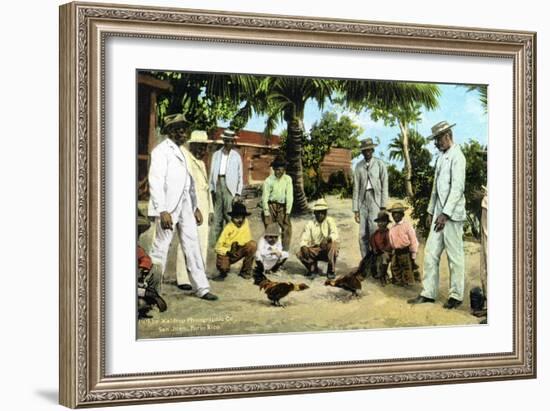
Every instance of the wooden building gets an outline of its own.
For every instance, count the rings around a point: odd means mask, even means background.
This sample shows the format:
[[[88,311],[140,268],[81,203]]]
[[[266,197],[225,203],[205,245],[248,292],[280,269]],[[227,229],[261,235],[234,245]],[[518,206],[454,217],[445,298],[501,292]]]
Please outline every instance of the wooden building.
[[[139,73],[137,77],[138,86],[137,91],[137,145],[137,173],[138,185],[137,190],[139,199],[148,199],[148,193],[147,175],[149,166],[150,153],[159,141],[157,134],[157,98],[159,94],[172,90],[171,85],[166,81],[160,80],[146,74]]]

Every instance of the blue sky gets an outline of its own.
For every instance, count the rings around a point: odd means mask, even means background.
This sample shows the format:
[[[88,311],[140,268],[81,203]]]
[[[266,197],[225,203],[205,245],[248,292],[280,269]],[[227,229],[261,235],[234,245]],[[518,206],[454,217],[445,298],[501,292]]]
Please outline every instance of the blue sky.
[[[479,100],[478,91],[468,92],[465,87],[448,84],[439,84],[441,94],[439,98],[439,106],[435,110],[422,112],[421,120],[412,126],[422,135],[427,136],[431,134],[431,127],[436,123],[443,120],[456,124],[453,131],[455,141],[461,144],[471,139],[479,141],[483,145],[487,145],[488,135],[488,118]],[[321,112],[316,103],[310,100],[306,105],[304,120],[305,127],[308,132],[312,125],[321,118],[323,111],[334,111],[340,114],[346,114],[362,127],[363,131],[360,140],[369,137],[379,139],[380,143],[376,150],[376,156],[386,158],[384,154],[388,149],[388,144],[399,132],[398,126],[392,127],[384,125],[383,121],[376,122],[371,119],[368,111],[362,112],[358,115],[344,111],[341,107],[334,107],[328,103]],[[259,116],[253,116],[244,129],[263,132],[265,126],[265,117]],[[286,124],[280,124],[277,129],[276,135],[286,128]],[[431,145],[430,149],[434,155],[437,149]]]

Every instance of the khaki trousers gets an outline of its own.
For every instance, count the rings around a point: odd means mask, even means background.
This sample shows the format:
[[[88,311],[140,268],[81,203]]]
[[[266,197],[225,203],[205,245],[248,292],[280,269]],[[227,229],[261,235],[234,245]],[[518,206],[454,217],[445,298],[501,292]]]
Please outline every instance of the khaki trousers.
[[[273,202],[269,202],[269,211],[271,218],[271,222],[279,225],[281,229],[281,238],[283,250],[288,252],[290,245],[292,233],[292,227],[290,217],[286,212],[286,204],[284,204]],[[262,214],[262,217],[264,225],[267,229],[267,222],[265,214]]]
[[[309,272],[317,272],[318,270],[317,261],[324,261],[328,262],[328,266],[327,271],[331,273],[335,272],[336,259],[337,259],[339,248],[337,243],[332,241],[323,241],[320,245],[310,246],[312,247],[302,246],[297,255],[298,258]]]

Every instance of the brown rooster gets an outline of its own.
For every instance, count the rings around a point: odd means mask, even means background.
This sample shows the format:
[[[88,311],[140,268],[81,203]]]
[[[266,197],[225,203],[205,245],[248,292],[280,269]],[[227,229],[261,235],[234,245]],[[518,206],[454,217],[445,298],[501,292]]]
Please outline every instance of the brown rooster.
[[[334,280],[325,280],[325,286],[330,286],[339,288],[343,289],[352,293],[352,297],[359,297],[357,290],[361,290],[362,288],[361,282],[364,278],[361,272],[359,270],[353,271],[345,275],[340,276]]]
[[[310,287],[305,284],[295,284],[291,282],[275,282],[270,280],[262,274],[261,277],[255,277],[255,282],[259,287],[260,291],[264,290],[268,298],[274,306],[284,307],[279,301],[286,296],[292,291],[301,291],[305,290]]]

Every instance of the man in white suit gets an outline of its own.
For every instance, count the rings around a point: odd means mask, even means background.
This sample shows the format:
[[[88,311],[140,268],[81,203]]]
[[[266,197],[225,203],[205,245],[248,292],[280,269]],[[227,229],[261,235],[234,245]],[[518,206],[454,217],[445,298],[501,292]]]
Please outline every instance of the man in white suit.
[[[224,146],[213,154],[211,161],[209,186],[214,200],[214,218],[212,232],[212,246],[216,243],[224,227],[231,219],[229,214],[232,210],[233,202],[240,201],[240,197],[243,187],[243,166],[241,156],[237,151],[233,149],[235,142],[236,136],[234,132],[230,130],[224,130],[222,137]]]
[[[208,244],[209,228],[213,220],[214,211],[211,193],[210,193],[208,177],[205,165],[203,161],[208,148],[207,144],[213,142],[208,137],[205,131],[196,130],[191,133],[191,137],[186,145],[180,147],[186,159],[189,171],[194,181],[198,207],[205,218],[203,222],[198,228],[200,249],[204,264],[206,267]],[[185,290],[189,290],[192,288],[188,284],[187,265],[181,249],[177,249],[176,274],[178,288]]]
[[[163,132],[169,136],[154,148],[151,154],[151,161],[148,178],[150,194],[148,213],[150,217],[155,217],[156,223],[156,229],[150,256],[154,265],[154,270],[161,272],[161,279],[165,270],[168,251],[173,235],[174,229],[177,229],[182,250],[185,255],[192,287],[197,296],[206,300],[217,300],[216,296],[211,293],[199,244],[197,226],[202,224],[203,220],[202,214],[198,208],[194,181],[189,171],[187,162],[179,146],[188,139],[188,123],[183,114],[174,114],[166,117]]]
[[[443,308],[453,309],[459,306],[463,300],[465,276],[464,269],[463,224],[466,219],[465,198],[464,194],[466,161],[459,145],[454,143],[451,128],[456,125],[443,121],[432,126],[432,134],[428,139],[434,139],[435,145],[441,153],[435,163],[435,176],[429,205],[427,210],[430,217],[428,223],[430,229],[425,248],[423,290],[416,298],[407,301],[412,304],[433,303],[437,297],[439,289],[439,268],[440,258],[444,250],[447,254],[450,276],[448,299]]]

